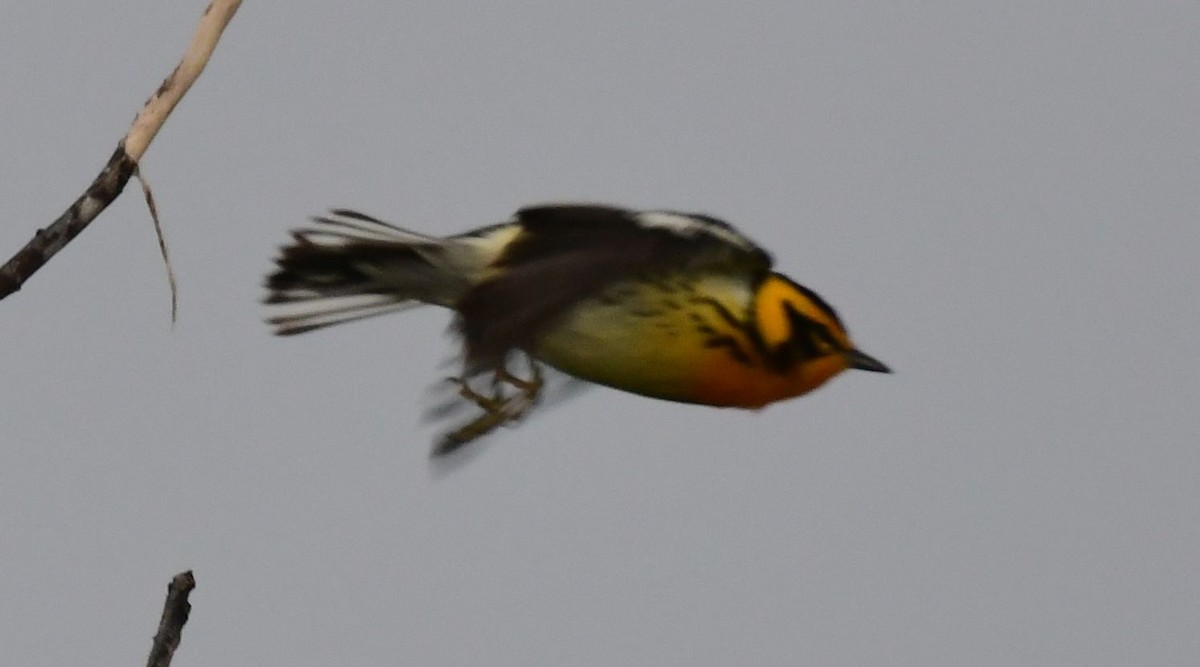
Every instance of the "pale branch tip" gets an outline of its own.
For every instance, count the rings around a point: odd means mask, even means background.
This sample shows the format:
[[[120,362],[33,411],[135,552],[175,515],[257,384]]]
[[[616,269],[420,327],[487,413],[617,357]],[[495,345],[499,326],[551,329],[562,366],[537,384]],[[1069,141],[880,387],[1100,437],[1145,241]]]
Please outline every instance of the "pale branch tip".
[[[206,9],[181,60],[144,105],[123,141],[124,148],[136,161],[140,160],[144,153],[167,118],[205,68],[225,28],[241,4],[241,0],[213,0]]]

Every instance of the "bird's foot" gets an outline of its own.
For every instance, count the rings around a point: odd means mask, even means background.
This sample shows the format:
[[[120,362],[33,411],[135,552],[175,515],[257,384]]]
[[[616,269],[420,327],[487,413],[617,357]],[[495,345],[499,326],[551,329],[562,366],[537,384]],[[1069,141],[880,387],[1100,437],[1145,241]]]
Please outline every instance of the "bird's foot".
[[[541,368],[531,358],[530,363],[531,377],[527,379],[518,378],[502,366],[493,373],[491,394],[487,395],[470,386],[467,378],[449,378],[457,386],[459,395],[478,406],[483,412],[479,416],[456,429],[444,434],[434,451],[435,456],[446,454],[503,426],[514,424],[527,414],[537,403],[544,384]],[[505,393],[505,385],[513,387],[516,391],[512,393]]]

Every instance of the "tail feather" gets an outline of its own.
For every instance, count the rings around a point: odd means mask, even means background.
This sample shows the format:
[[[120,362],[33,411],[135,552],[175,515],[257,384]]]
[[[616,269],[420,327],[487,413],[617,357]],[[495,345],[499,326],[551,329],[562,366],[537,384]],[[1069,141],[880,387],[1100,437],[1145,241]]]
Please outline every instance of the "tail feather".
[[[310,309],[272,316],[265,321],[274,328],[276,335],[285,336],[303,333],[328,326],[405,310],[422,304],[415,301],[398,302],[384,297],[367,295],[367,298],[359,297],[349,297],[345,300],[331,300],[323,302],[318,309]]]
[[[321,227],[310,230],[314,233],[320,233],[343,238],[348,240],[365,241],[374,240],[390,244],[403,243],[416,247],[423,245],[438,246],[443,240],[401,228],[381,220],[347,209],[335,209],[330,212],[330,216],[317,216],[312,219]]]
[[[263,300],[277,312],[266,320],[278,335],[290,335],[405,309],[424,303],[446,304],[465,288],[466,278],[445,258],[448,241],[405,230],[368,216],[348,210],[333,210],[329,217],[313,218],[314,227],[293,232],[293,244],[283,247],[275,261],[278,268],[266,279],[267,296]]]

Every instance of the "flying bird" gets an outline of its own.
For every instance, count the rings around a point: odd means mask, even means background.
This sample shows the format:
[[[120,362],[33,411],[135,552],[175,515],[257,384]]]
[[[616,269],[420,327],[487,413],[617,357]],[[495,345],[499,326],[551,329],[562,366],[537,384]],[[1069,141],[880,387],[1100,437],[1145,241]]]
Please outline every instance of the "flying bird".
[[[313,219],[313,226],[292,232],[292,243],[283,247],[266,282],[266,302],[278,311],[267,320],[277,335],[292,335],[428,303],[455,310],[454,328],[461,338],[464,364],[460,375],[452,379],[463,399],[479,408],[478,417],[442,435],[431,453],[442,456],[499,427],[520,420],[538,401],[544,386],[542,363],[585,381],[659,399],[712,406],[754,409],[809,392],[848,368],[887,373],[889,367],[855,347],[835,310],[815,292],[772,270],[772,256],[724,221],[705,215],[664,210],[641,211],[592,204],[552,204],[522,208],[507,221],[444,238],[413,232],[357,212],[340,209]],[[510,364],[523,355],[528,370],[515,370]]]

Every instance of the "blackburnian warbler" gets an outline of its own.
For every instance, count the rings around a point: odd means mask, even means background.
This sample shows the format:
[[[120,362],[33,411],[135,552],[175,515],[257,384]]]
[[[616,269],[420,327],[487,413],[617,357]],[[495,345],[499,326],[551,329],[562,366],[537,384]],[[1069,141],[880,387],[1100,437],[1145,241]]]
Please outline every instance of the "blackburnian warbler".
[[[338,209],[293,234],[293,243],[283,248],[267,281],[267,303],[283,309],[268,320],[278,335],[289,335],[424,304],[440,305],[456,311],[455,328],[461,336],[465,362],[457,382],[460,394],[483,410],[476,419],[443,436],[432,453],[442,455],[503,424],[517,420],[536,403],[543,386],[540,362],[583,380],[655,398],[722,407],[757,408],[811,391],[847,368],[889,373],[887,366],[855,348],[836,312],[819,295],[773,270],[771,255],[726,223],[710,216],[670,211],[637,211],[609,206],[566,204],[534,206],[518,211],[509,221],[444,238],[408,231],[359,213]],[[518,378],[507,365],[517,353],[528,356],[532,377]],[[490,376],[493,386],[485,393],[469,383],[480,376]]]

